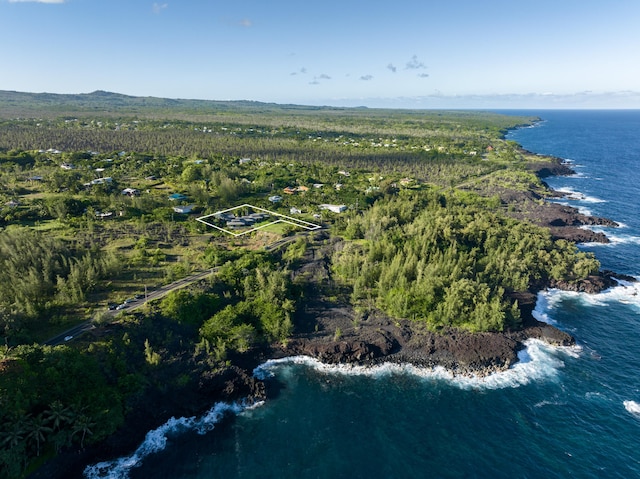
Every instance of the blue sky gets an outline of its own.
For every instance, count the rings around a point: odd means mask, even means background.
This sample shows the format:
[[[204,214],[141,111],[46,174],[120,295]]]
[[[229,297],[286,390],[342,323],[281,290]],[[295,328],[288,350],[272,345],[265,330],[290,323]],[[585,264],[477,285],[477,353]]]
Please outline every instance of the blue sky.
[[[350,0],[325,0],[319,3],[282,0],[207,1],[203,0],[0,0],[0,16],[3,40],[0,49],[0,89],[36,92],[87,93],[98,89],[139,96],[225,100],[251,100],[284,103],[422,108],[521,108],[586,107],[640,108],[640,1],[636,0],[431,0],[360,1]]]

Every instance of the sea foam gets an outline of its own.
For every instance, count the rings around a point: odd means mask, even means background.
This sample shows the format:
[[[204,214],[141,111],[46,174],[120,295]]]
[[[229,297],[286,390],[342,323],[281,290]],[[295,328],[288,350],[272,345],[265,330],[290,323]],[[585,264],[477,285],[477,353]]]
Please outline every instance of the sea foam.
[[[405,374],[431,381],[444,381],[461,389],[500,389],[517,387],[528,384],[533,381],[556,378],[560,368],[565,365],[560,356],[565,355],[573,356],[579,354],[579,349],[574,347],[555,347],[536,339],[525,340],[525,348],[518,353],[518,362],[507,370],[490,374],[486,376],[464,375],[457,375],[442,367],[425,368],[406,363],[387,363],[371,366],[364,366],[348,364],[325,364],[316,359],[306,356],[299,356],[267,361],[254,370],[254,374],[261,379],[278,374],[282,374],[288,365],[302,365],[313,369],[324,374],[334,374],[364,376],[380,379],[394,375],[400,375]]]
[[[579,301],[588,306],[607,306],[613,303],[629,304],[640,309],[640,280],[636,282],[632,282],[616,279],[618,285],[607,289],[597,294],[592,294],[580,292],[565,291],[557,289],[551,289],[539,292],[537,298],[536,306],[533,312],[533,316],[538,320],[553,325],[557,325],[556,321],[553,317],[553,312],[564,299],[571,299]]]
[[[628,234],[613,232],[612,231],[616,231],[620,228],[615,228],[615,230],[611,227],[607,227],[590,225],[585,225],[580,228],[591,230],[597,233],[602,233],[606,235],[610,242],[611,243],[584,243],[590,246],[614,246],[622,244],[627,244],[640,245],[640,236],[636,236]]]
[[[555,190],[565,194],[564,198],[571,200],[583,202],[588,203],[604,203],[608,201],[592,196],[585,195],[585,194],[568,187],[563,187]]]
[[[213,429],[223,416],[228,413],[238,414],[244,410],[258,406],[256,405],[248,406],[238,403],[226,403],[218,402],[206,414],[199,418],[194,417],[184,418],[172,418],[158,428],[148,432],[144,440],[134,453],[129,456],[99,463],[85,467],[84,474],[88,479],[123,479],[129,477],[130,470],[139,466],[146,457],[154,453],[162,451],[166,448],[169,438],[174,437],[189,431],[195,431],[199,434],[203,434]]]
[[[632,414],[640,417],[640,404],[634,401],[630,400],[626,400],[622,402],[624,406],[627,411]]]

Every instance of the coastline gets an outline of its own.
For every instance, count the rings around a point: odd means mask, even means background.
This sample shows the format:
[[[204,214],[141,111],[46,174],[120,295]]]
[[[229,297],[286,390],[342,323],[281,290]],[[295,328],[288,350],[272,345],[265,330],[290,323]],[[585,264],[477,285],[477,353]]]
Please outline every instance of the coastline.
[[[365,317],[346,304],[327,303],[318,298],[300,313],[305,319],[303,326],[287,344],[255,349],[244,355],[231,358],[234,365],[216,373],[202,374],[196,388],[186,388],[182,391],[171,391],[142,404],[127,417],[126,426],[101,443],[87,448],[81,452],[67,452],[54,459],[30,476],[34,478],[81,477],[86,465],[130,454],[143,440],[148,431],[159,427],[172,417],[189,417],[203,414],[220,401],[230,402],[245,399],[251,403],[268,399],[270,392],[265,382],[254,377],[251,372],[266,360],[303,355],[331,364],[347,363],[372,366],[387,362],[431,368],[443,367],[455,375],[484,376],[508,369],[515,364],[526,340],[533,338],[555,345],[566,346],[576,344],[571,335],[533,317],[537,291],[517,294],[522,317],[522,329],[495,333],[469,333],[453,330],[438,334],[423,329],[407,320],[395,320],[376,312]],[[536,209],[535,217],[528,220],[547,226],[554,236],[578,242],[591,241],[607,242],[606,236],[578,227],[587,224],[616,225],[610,220],[582,215],[574,208],[546,202],[549,213]],[[578,290],[596,293],[616,284],[613,273],[603,272],[576,286]],[[573,174],[573,170],[556,158],[552,167],[545,161],[536,173],[541,179],[562,171]],[[564,283],[540,285],[539,291],[548,287],[569,288]],[[537,198],[537,192],[523,192],[523,201]],[[334,333],[338,328],[343,332],[339,337]]]

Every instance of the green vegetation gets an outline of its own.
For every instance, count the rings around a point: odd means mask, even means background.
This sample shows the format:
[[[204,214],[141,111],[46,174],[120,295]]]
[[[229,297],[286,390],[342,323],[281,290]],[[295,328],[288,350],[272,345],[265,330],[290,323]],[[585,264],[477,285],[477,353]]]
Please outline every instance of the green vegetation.
[[[519,312],[515,303],[510,301],[508,293],[526,291],[551,279],[579,280],[598,271],[599,265],[592,255],[578,252],[575,246],[564,241],[553,241],[547,230],[508,218],[496,213],[491,200],[471,196],[467,194],[445,194],[432,191],[426,194],[413,193],[384,202],[378,202],[363,214],[346,217],[336,226],[347,238],[361,240],[349,243],[333,257],[333,266],[338,275],[352,286],[354,302],[365,307],[378,307],[395,317],[423,321],[432,329],[451,327],[473,331],[500,331],[519,325]]]
[[[474,331],[500,331],[519,326],[520,317],[511,293],[533,290],[552,278],[576,281],[597,270],[599,263],[567,242],[552,240],[548,231],[508,217],[509,207],[497,195],[502,191],[542,190],[543,184],[525,169],[530,158],[514,144],[501,139],[505,130],[534,120],[483,113],[320,108],[260,104],[143,99],[101,92],[68,97],[0,92],[0,391],[0,458],[0,477],[19,477],[29,464],[63,450],[76,449],[105,438],[123,424],[127,414],[156,397],[196,388],[200,377],[219,371],[258,348],[287,341],[295,330],[294,315],[316,274],[304,269],[320,241],[285,223],[235,239],[194,219],[245,203],[325,226],[333,249],[323,260],[331,276],[331,295],[346,291],[357,309],[382,309],[392,317],[416,320],[436,331],[451,327]],[[106,309],[144,291],[210,268],[216,269],[207,279],[173,292],[133,313],[112,315]],[[42,342],[88,319],[95,319],[97,329],[63,345],[45,347]],[[263,248],[288,235],[289,242],[269,253]],[[319,207],[324,204],[345,205],[342,214]],[[192,205],[194,214],[179,213],[175,207]],[[337,341],[344,333],[337,327],[333,335]]]

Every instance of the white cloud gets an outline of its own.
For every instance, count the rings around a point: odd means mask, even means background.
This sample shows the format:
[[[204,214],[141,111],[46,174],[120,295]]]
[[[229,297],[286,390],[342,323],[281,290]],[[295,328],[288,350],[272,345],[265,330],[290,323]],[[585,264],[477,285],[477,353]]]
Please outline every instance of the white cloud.
[[[251,20],[246,18],[242,20],[239,23],[240,26],[247,28],[251,27],[253,24]]]
[[[386,68],[390,70],[391,72],[396,73],[397,69],[398,68],[391,63],[389,63]]]
[[[410,61],[406,63],[406,69],[421,69],[426,68],[425,64],[418,60],[418,59],[417,55],[413,55]]]
[[[37,3],[56,4],[60,4],[65,3],[66,0],[9,0],[9,3],[15,3],[26,2]]]
[[[360,80],[367,81],[372,80],[373,78],[373,76],[369,74],[368,74],[360,77]]]
[[[168,8],[168,3],[164,3],[160,4],[158,3],[154,3],[152,7],[155,14],[160,14],[162,11],[163,10]]]

